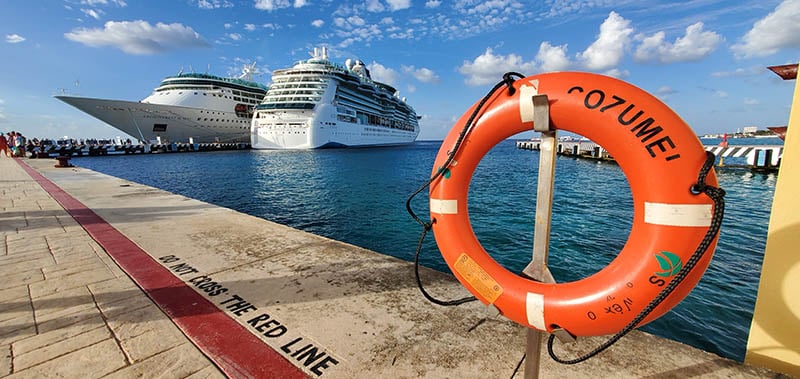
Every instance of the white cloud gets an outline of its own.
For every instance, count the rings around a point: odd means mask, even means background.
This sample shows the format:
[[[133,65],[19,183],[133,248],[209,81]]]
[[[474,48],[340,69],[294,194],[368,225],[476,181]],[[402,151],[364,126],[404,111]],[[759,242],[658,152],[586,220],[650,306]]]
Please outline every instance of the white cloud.
[[[401,10],[409,8],[411,4],[410,0],[387,0],[388,5],[389,3],[389,8],[393,11]]]
[[[620,63],[624,55],[626,47],[630,44],[630,36],[633,32],[633,28],[629,27],[630,21],[625,19],[615,12],[612,11],[600,27],[600,32],[597,39],[583,52],[577,55],[587,69],[600,71],[605,70],[610,70]]]
[[[241,34],[235,33],[229,33],[228,36],[231,40],[237,41],[241,40],[242,37]]]
[[[229,1],[225,0],[222,1],[218,0],[198,0],[197,2],[199,8],[204,9],[230,8],[235,5]]]
[[[745,98],[743,103],[746,105],[759,105],[760,103],[760,101],[756,99],[750,98]]]
[[[154,54],[177,48],[194,48],[211,46],[200,35],[191,28],[178,23],[167,24],[161,23],[154,25],[142,20],[132,21],[106,22],[103,29],[76,28],[64,35],[67,39],[93,47],[113,46],[120,49],[126,53],[139,55],[146,54]]]
[[[366,6],[366,10],[370,12],[381,12],[385,10],[385,8],[383,4],[382,4],[380,0],[367,0],[365,4]]]
[[[402,66],[402,71],[406,73],[410,74],[416,79],[421,82],[426,83],[437,83],[441,80],[435,72],[427,68],[421,68],[417,69],[413,66]]]
[[[353,16],[349,17],[348,16],[347,21],[348,23],[353,26],[363,26],[366,22],[364,19],[356,15]]]
[[[245,24],[244,27],[244,29],[251,32],[256,30],[256,25],[252,24]]]
[[[555,71],[563,71],[570,67],[572,64],[567,57],[567,45],[553,46],[549,44],[549,42],[545,41],[540,44],[539,50],[536,56],[536,61],[539,62],[541,70],[546,72]]]
[[[441,5],[441,1],[437,0],[428,0],[430,1],[426,1],[425,6],[427,8],[436,8],[440,6]]]
[[[347,38],[343,40],[338,44],[338,47],[343,48],[349,47],[350,46],[354,43],[357,42],[352,38]]]
[[[627,70],[622,70],[618,68],[613,68],[602,72],[602,74],[613,77],[618,78],[624,78],[630,75],[630,72]]]
[[[738,68],[731,71],[718,71],[711,74],[712,77],[738,77],[755,76],[763,74],[766,71],[764,67],[759,65],[760,66],[753,66],[749,68]]]
[[[637,48],[634,55],[635,59],[640,62],[653,61],[663,63],[667,63],[691,61],[699,60],[713,52],[723,39],[720,35],[712,31],[703,31],[703,22],[698,22],[687,27],[685,35],[676,39],[674,43],[664,41],[665,33],[660,31],[648,37],[643,37],[642,42]]]
[[[225,29],[229,29],[233,27],[234,26],[230,23],[227,23],[223,24],[223,25]]]
[[[775,54],[780,48],[800,48],[800,0],[785,0],[771,13],[756,22],[752,28],[742,37],[741,41],[731,47],[737,57],[748,58]]]
[[[662,86],[656,90],[654,94],[655,94],[655,96],[661,99],[664,99],[677,92],[675,90],[668,86]]]
[[[311,22],[312,27],[313,26],[319,28],[323,26],[325,22],[324,21],[320,19],[317,19]]]
[[[562,17],[568,14],[578,14],[590,11],[594,8],[607,8],[617,6],[625,3],[625,1],[613,0],[547,0],[542,3],[549,4],[550,8],[545,12],[544,11],[543,16],[548,18],[557,17]]]
[[[427,11],[404,15],[402,11],[411,8],[414,2],[409,0],[363,0],[339,5],[333,13],[334,21],[331,22],[337,36],[343,40],[338,46],[343,47],[355,42],[370,42],[348,34],[350,29],[338,30],[347,27],[346,19],[355,15],[366,19],[367,24],[376,23],[380,28],[379,33],[373,33],[393,39],[416,40],[431,37],[448,40],[453,39],[462,39],[523,23],[529,23],[535,15],[529,2],[517,0],[491,0],[487,1],[469,0],[460,0],[452,2],[445,2],[438,0],[422,1]],[[385,17],[379,21],[371,16],[377,12],[381,17],[388,12],[401,12],[391,24],[387,24],[388,18]],[[440,11],[430,9],[446,7],[448,10]]]
[[[367,43],[373,40],[383,38],[383,31],[378,24],[368,24],[366,20],[357,15],[352,15],[347,17],[338,17],[334,18],[333,23],[338,30],[335,31],[336,35],[343,39],[337,46],[341,48],[345,48],[355,43]]]
[[[96,9],[83,9],[82,7],[81,12],[82,12],[86,15],[93,18],[98,20],[100,19],[100,15],[104,13],[102,10]]]
[[[289,0],[255,0],[254,5],[256,9],[263,10],[272,11],[278,9],[291,7],[298,8],[308,5],[305,0],[294,0],[293,2]]]
[[[375,80],[391,85],[395,85],[398,81],[399,77],[398,73],[394,69],[388,68],[374,61],[366,67],[369,69],[371,77]]]
[[[123,7],[127,6],[126,2],[123,0],[111,0],[110,2],[107,0],[82,0],[79,4],[93,6],[104,5],[102,6],[109,5],[109,3],[111,3],[115,4],[118,6]]]
[[[513,54],[506,56],[494,55],[491,48],[487,48],[485,53],[475,58],[472,62],[464,61],[462,65],[457,71],[466,76],[465,83],[472,86],[491,84],[498,82],[506,72],[514,71],[522,73],[531,72],[535,71],[535,64],[532,62],[525,62],[520,56]]]
[[[14,43],[14,44],[22,42],[26,40],[25,38],[17,34],[9,34],[11,35],[6,35],[6,42],[9,43]]]
[[[728,93],[726,91],[718,90],[714,92],[715,96],[722,98],[726,98],[728,97]]]

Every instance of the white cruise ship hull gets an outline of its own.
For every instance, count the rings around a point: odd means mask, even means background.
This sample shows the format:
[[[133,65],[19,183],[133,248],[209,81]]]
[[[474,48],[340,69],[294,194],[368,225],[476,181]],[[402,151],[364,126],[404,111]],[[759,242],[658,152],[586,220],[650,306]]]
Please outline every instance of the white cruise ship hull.
[[[319,106],[323,109],[317,112],[309,111],[304,111],[265,113],[259,112],[253,120],[250,143],[253,149],[308,149],[381,146],[393,146],[413,143],[418,135],[418,131],[403,130],[348,122],[337,120],[332,109],[324,109],[329,107]]]
[[[331,127],[310,127],[294,128],[288,127],[277,129],[258,129],[253,132],[250,143],[252,148],[257,149],[312,149],[350,147],[387,146],[403,145],[413,143],[417,137],[414,133],[406,132],[398,133],[355,124],[347,124]]]
[[[208,109],[118,100],[113,100],[67,96],[55,96],[61,100],[139,140],[153,142],[161,139],[161,143],[170,142],[187,142],[191,140],[196,143],[231,142],[250,142],[250,120],[237,116],[235,112],[215,111]]]

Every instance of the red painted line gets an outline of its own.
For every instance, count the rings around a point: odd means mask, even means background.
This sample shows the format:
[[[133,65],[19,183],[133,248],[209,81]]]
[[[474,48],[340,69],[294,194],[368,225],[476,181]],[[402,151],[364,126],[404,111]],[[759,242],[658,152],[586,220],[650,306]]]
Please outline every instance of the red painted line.
[[[66,210],[172,320],[197,347],[207,356],[230,378],[307,378],[308,376],[286,359],[251,333],[208,300],[188,286],[134,243],[86,206],[21,160],[17,160],[23,169]]]

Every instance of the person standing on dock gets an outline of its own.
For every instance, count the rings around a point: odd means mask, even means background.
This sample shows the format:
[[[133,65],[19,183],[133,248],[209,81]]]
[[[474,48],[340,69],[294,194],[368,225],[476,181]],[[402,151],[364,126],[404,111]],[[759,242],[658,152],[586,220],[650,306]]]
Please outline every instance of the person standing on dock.
[[[8,145],[8,141],[3,133],[0,133],[0,150],[4,153],[6,157],[9,157]]]
[[[15,142],[16,152],[15,156],[21,157],[25,157],[26,155],[25,150],[26,138],[20,133],[16,133],[15,137]]]
[[[12,157],[16,156],[16,149],[15,140],[16,132],[12,131],[7,134],[8,135],[7,142]]]

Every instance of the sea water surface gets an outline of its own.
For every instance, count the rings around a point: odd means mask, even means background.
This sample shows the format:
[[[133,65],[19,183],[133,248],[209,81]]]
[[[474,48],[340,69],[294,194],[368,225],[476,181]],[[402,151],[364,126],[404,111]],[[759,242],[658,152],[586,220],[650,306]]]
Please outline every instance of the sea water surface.
[[[161,154],[73,158],[73,164],[225,207],[406,260],[412,261],[421,228],[406,212],[405,201],[429,176],[440,142],[419,142],[405,147],[319,150],[313,151],[244,151]],[[726,212],[717,249],[705,276],[685,300],[659,319],[641,328],[646,331],[739,361],[743,360],[757,291],[771,205],[777,175],[752,172],[745,169],[717,169],[720,186],[727,191]],[[557,158],[549,266],[558,282],[572,281],[591,275],[607,265],[625,245],[631,225],[632,201],[628,184],[618,165],[566,157]],[[520,272],[530,260],[532,248],[538,153],[517,149],[513,141],[503,141],[480,162],[470,187],[469,209],[472,225],[481,243],[494,259],[513,272]],[[437,250],[432,234],[424,243],[421,263],[444,272],[449,270]],[[427,190],[411,203],[422,219],[428,219]],[[730,144],[782,144],[779,139],[731,139]],[[703,140],[707,144],[718,144],[717,140]]]

